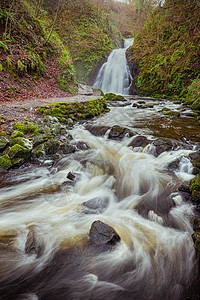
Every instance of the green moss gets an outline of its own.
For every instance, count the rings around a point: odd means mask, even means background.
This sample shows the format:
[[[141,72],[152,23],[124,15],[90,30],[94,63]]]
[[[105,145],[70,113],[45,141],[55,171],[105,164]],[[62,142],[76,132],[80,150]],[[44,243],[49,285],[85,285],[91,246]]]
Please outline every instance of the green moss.
[[[24,133],[20,131],[14,131],[11,136],[11,139],[15,139],[17,137],[23,137],[24,135]]]
[[[108,101],[126,101],[126,100],[123,96],[114,94],[115,93],[108,93],[104,95],[104,98]]]
[[[0,134],[0,136],[4,137],[7,136],[6,132],[4,131],[3,130]]]
[[[22,165],[24,165],[22,164],[26,161],[25,160],[24,158],[14,158],[13,160],[12,158],[12,163],[13,167],[18,167]]]
[[[49,105],[43,105],[39,107],[39,110],[42,114],[47,115],[47,114],[55,116],[61,118],[81,119],[94,117],[107,110],[107,103],[105,99],[96,99],[98,100],[93,100],[81,102],[65,103],[53,103]]]
[[[190,189],[191,191],[195,190],[199,190],[200,192],[200,174],[199,174],[194,177],[196,178],[193,178],[190,182]]]
[[[8,148],[9,142],[6,138],[2,137],[4,138],[0,138],[0,152],[3,152],[6,148],[7,146]]]
[[[11,157],[11,160],[15,158],[21,158],[28,159],[30,156],[30,150],[18,144],[16,144],[10,148],[9,153],[8,152],[10,159]]]
[[[2,155],[4,156],[0,157],[0,168],[7,170],[8,169],[12,166],[12,163],[10,157],[6,154],[7,155]]]
[[[180,113],[178,111],[174,111],[168,110],[164,112],[163,111],[163,115],[173,116],[178,117],[180,116]]]
[[[19,131],[25,133],[27,132],[27,126],[21,122],[19,121],[18,120],[15,124],[15,128]]]
[[[37,134],[39,132],[39,128],[36,124],[29,122],[27,124],[27,130],[32,133]]]

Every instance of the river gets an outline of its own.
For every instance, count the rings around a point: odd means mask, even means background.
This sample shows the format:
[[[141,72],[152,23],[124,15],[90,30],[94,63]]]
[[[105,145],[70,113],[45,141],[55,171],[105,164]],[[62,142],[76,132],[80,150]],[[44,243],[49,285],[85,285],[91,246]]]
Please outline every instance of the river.
[[[0,185],[0,300],[28,299],[37,300],[77,300],[81,299],[90,300],[144,300],[148,299],[159,300],[180,300],[193,295],[198,287],[196,281],[198,270],[197,258],[191,235],[193,231],[192,224],[197,212],[192,204],[184,199],[178,191],[178,187],[192,178],[192,165],[187,155],[199,149],[199,126],[196,119],[187,116],[189,110],[183,106],[167,100],[126,96],[127,101],[110,103],[110,112],[85,123],[77,124],[70,132],[75,142],[85,143],[85,149],[68,155],[53,164],[47,161],[37,165],[33,165],[1,174]],[[105,245],[91,242],[89,232],[94,221],[100,221],[111,226],[121,238],[114,245]],[[119,125],[127,128],[133,132],[133,136],[116,137],[112,138],[110,128],[114,125]],[[172,144],[167,151],[160,151],[155,141],[159,138],[169,138]],[[162,110],[166,107],[182,113],[180,117],[162,115]],[[34,234],[33,243],[38,250],[27,251],[27,235]],[[96,206],[91,207],[86,204],[91,199]],[[75,180],[68,179],[70,171],[74,174]]]

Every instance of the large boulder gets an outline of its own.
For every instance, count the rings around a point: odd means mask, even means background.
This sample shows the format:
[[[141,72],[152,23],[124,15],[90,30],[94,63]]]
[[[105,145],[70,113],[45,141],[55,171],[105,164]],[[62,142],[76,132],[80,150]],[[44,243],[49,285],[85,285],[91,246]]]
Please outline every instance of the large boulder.
[[[8,147],[9,143],[9,142],[6,138],[2,137],[1,139],[0,137],[0,152],[2,152]]]
[[[160,138],[156,139],[153,143],[153,144],[155,147],[155,156],[158,156],[163,152],[172,150],[173,146],[173,144],[171,140],[167,138]]]
[[[112,227],[98,220],[92,223],[89,234],[90,240],[93,243],[98,246],[107,245],[105,244],[114,245],[120,241],[120,237]]]
[[[130,137],[131,137],[135,134],[129,129],[124,127],[117,126],[119,125],[114,125],[111,129],[109,133],[109,139],[120,140],[122,140],[125,136]]]
[[[128,146],[131,147],[141,147],[143,148],[149,144],[149,140],[144,136],[136,136],[133,140]]]

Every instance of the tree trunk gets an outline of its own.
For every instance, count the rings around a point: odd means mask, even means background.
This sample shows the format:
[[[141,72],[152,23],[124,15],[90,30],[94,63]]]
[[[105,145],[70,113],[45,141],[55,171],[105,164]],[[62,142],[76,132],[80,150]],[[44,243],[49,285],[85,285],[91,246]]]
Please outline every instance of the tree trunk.
[[[11,10],[14,4],[14,1],[16,0],[12,0],[12,2],[9,9],[6,19],[5,30],[4,34],[5,40],[6,38],[8,27],[9,15],[10,17]]]

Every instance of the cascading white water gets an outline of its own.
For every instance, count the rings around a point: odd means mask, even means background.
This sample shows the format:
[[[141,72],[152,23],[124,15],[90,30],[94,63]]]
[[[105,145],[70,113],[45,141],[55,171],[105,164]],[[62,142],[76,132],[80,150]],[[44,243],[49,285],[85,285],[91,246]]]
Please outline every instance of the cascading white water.
[[[2,177],[0,172],[0,300],[100,300],[104,299],[115,300],[161,300],[181,300],[192,295],[198,267],[192,237],[192,222],[195,217],[195,208],[190,202],[186,202],[177,189],[182,183],[188,182],[192,177],[192,165],[188,155],[194,151],[193,147],[185,147],[181,144],[175,149],[163,152],[157,156],[151,151],[152,141],[145,147],[128,146],[137,138],[137,134],[131,138],[126,137],[120,141],[108,139],[109,128],[104,136],[94,136],[82,125],[77,125],[69,132],[75,143],[86,143],[89,149],[69,154],[58,161],[50,168],[44,165],[10,172]],[[89,238],[90,225],[97,219],[113,227],[121,239],[113,248],[106,251],[93,245]],[[111,111],[93,122],[91,126],[103,122],[110,125],[117,120],[123,124],[122,111],[125,124],[130,123],[133,117],[144,118],[144,113],[136,112],[133,106],[126,109],[114,107]],[[42,253],[38,256],[36,254],[28,255],[25,251],[27,236],[33,227],[42,247]],[[103,211],[85,210],[83,203],[92,199],[107,199],[107,205]],[[66,175],[70,172],[76,174],[77,181],[71,182]],[[176,168],[171,170],[170,165],[175,162]],[[178,121],[180,127],[181,117]]]
[[[108,93],[111,92],[117,94],[129,95],[129,90],[132,80],[132,78],[127,64],[126,55],[126,51],[133,43],[133,38],[130,39],[125,39],[124,42],[124,48],[121,48],[113,50],[109,56],[107,62],[104,63],[100,69],[98,75],[94,84],[94,87],[97,88],[101,89],[104,93]]]

